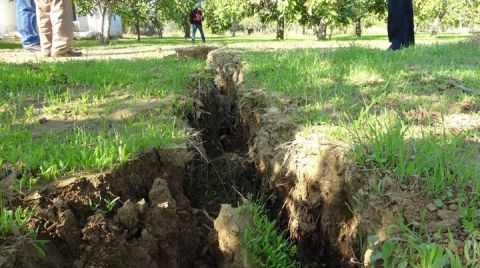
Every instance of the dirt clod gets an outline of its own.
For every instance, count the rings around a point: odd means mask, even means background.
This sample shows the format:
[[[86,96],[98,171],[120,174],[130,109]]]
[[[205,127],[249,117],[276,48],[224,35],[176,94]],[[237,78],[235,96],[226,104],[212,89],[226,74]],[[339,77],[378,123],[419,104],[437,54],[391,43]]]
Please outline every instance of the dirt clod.
[[[252,224],[252,216],[246,209],[238,208],[233,208],[228,204],[222,204],[221,207],[220,212],[217,218],[214,222],[214,226],[218,239],[219,247],[224,257],[221,267],[244,268],[251,267],[243,240],[246,229]]]

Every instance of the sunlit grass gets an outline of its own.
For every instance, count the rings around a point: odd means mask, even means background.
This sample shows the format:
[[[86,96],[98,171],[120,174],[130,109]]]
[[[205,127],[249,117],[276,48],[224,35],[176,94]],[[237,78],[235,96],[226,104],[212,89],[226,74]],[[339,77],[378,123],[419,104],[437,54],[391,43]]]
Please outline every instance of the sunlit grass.
[[[0,164],[9,164],[23,170],[22,184],[30,186],[39,179],[56,179],[70,173],[90,171],[99,171],[111,168],[124,162],[143,150],[156,146],[167,146],[185,139],[184,129],[177,124],[177,120],[169,109],[168,100],[177,95],[188,95],[189,76],[199,70],[205,64],[200,60],[179,61],[173,58],[158,60],[120,61],[95,61],[52,63],[0,64]],[[122,109],[133,110],[125,115],[121,114]],[[137,106],[146,106],[136,112]]]
[[[298,123],[306,126],[327,124],[335,128],[330,134],[332,138],[343,140],[351,145],[350,158],[360,166],[382,176],[389,176],[405,187],[419,187],[432,197],[443,197],[448,193],[462,202],[458,202],[463,232],[478,233],[480,216],[478,212],[480,184],[478,156],[480,152],[478,148],[468,144],[479,136],[480,129],[460,130],[445,129],[444,117],[453,114],[465,113],[473,116],[479,108],[480,95],[466,93],[447,81],[454,78],[473,90],[480,90],[480,47],[470,42],[459,42],[450,44],[422,45],[396,52],[358,47],[331,49],[301,49],[285,51],[260,51],[243,53],[242,57],[246,63],[247,79],[243,86],[245,90],[260,89],[285,95],[294,101],[294,108],[291,114]],[[375,259],[394,266],[408,264],[426,267],[440,264],[459,268],[458,263],[478,263],[476,259],[470,261],[433,241],[425,240],[421,233],[411,232],[404,235],[405,242],[398,244],[397,238],[378,244],[383,246],[375,249]],[[387,195],[380,184],[378,189],[371,188],[372,194]],[[470,249],[469,255],[479,256]],[[465,102],[469,105],[465,112]]]

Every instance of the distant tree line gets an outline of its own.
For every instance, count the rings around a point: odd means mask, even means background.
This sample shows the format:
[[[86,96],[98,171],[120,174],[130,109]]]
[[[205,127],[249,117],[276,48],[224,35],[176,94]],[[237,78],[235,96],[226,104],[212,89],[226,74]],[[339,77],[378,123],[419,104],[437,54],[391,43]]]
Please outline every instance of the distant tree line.
[[[108,35],[110,24],[109,19],[113,13],[121,15],[124,25],[133,26],[137,35],[137,39],[140,40],[140,26],[147,24],[157,29],[159,36],[163,36],[163,28],[166,23],[174,23],[183,30],[185,37],[189,37],[190,27],[188,19],[190,11],[198,3],[202,4],[206,20],[206,24],[213,32],[218,33],[229,31],[233,37],[240,30],[245,30],[250,33],[254,31],[262,31],[266,25],[275,25],[277,39],[284,39],[287,26],[291,24],[299,25],[306,29],[311,29],[319,41],[325,39],[333,29],[343,29],[353,26],[355,35],[361,36],[364,27],[385,20],[387,0],[202,0],[74,0],[80,13],[87,13],[98,12],[102,17],[102,31],[100,39],[101,43],[108,43],[109,39]],[[433,35],[437,34],[442,27],[454,27],[474,29],[480,22],[480,0],[414,0],[415,12],[415,21],[417,30],[428,31]]]

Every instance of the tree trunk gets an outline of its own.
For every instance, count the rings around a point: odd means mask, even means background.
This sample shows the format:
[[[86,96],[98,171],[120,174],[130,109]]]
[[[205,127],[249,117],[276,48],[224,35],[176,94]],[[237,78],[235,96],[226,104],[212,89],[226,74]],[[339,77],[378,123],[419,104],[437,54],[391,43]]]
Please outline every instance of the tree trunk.
[[[163,34],[164,30],[163,23],[160,22],[157,29],[158,30],[158,34],[160,38],[163,38]]]
[[[104,45],[109,43],[110,39],[110,29],[111,21],[112,11],[111,7],[107,6],[103,6],[105,7],[99,7],[99,11],[101,15],[101,19],[100,40],[100,44]]]
[[[279,16],[277,19],[277,33],[276,38],[280,40],[284,40],[285,38],[285,20],[284,16]]]
[[[306,28],[304,25],[302,28],[302,34],[305,35],[306,35]]]
[[[322,40],[326,40],[327,34],[327,25],[324,19],[322,18],[320,21],[319,25],[316,27],[314,27],[314,32],[316,36],[318,41]]]
[[[109,6],[107,9],[106,16],[106,23],[105,27],[104,40],[105,44],[109,44],[110,42],[110,32],[111,24],[112,14],[112,10]]]
[[[234,37],[236,36],[236,32],[238,27],[238,22],[235,18],[232,23],[231,32],[231,36]]]
[[[436,36],[438,33],[439,28],[441,25],[442,20],[446,13],[446,10],[440,10],[437,14],[437,15],[434,21],[432,26],[430,35],[432,36]]]
[[[135,29],[137,37],[137,42],[140,42],[141,38],[140,26],[140,22],[138,18],[136,18],[135,21]]]
[[[190,34],[190,24],[186,23],[184,23],[183,26],[184,32],[184,36],[185,38],[189,38],[191,37]]]
[[[361,23],[362,21],[362,17],[357,17],[355,21],[355,34],[357,37],[361,37],[362,35],[362,27]]]
[[[100,7],[99,6],[99,11],[101,15],[101,21],[100,38],[100,44],[104,45],[105,43],[105,39],[104,32],[105,24],[106,8]]]

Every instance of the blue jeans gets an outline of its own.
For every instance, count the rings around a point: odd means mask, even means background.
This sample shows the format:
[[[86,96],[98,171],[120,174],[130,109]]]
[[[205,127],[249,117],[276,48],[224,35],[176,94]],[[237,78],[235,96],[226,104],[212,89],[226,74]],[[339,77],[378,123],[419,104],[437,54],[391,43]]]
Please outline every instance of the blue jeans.
[[[22,44],[24,48],[36,45],[40,45],[39,35],[37,25],[36,15],[35,4],[34,0],[16,0],[16,13],[17,29],[21,36]]]
[[[201,36],[202,40],[205,43],[206,42],[204,33],[203,28],[201,24],[193,24],[192,39],[193,44],[195,41],[195,37],[197,29],[200,31]]]

